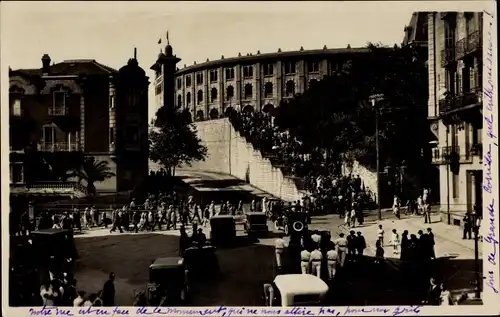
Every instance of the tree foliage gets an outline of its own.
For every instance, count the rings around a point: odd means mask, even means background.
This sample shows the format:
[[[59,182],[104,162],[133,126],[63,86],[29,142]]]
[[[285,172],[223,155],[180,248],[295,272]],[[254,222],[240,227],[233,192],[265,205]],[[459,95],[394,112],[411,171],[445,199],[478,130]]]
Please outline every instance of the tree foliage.
[[[158,163],[173,175],[175,171],[175,168],[184,164],[190,165],[195,161],[204,160],[207,154],[207,148],[201,144],[201,142],[196,133],[196,128],[192,123],[191,116],[188,110],[183,111],[178,108],[163,106],[157,111],[154,123],[154,127],[150,132],[149,138],[150,146],[150,158],[153,162]]]
[[[83,162],[80,168],[74,171],[74,175],[71,175],[77,177],[79,181],[85,180],[87,184],[87,191],[89,195],[96,195],[95,183],[104,181],[116,175],[113,173],[108,165],[108,161],[101,161],[97,160],[93,157],[87,157]]]
[[[426,122],[428,86],[427,81],[426,57],[421,55],[426,52],[420,48],[402,47],[387,48],[380,45],[368,44],[369,52],[356,56],[340,70],[322,80],[303,94],[285,103],[278,108],[276,122],[280,128],[289,130],[292,134],[316,147],[322,148],[347,161],[357,160],[366,165],[375,166],[375,110],[370,101],[370,95],[383,93],[384,99],[376,104],[379,121],[379,144],[382,164],[392,165],[407,164],[415,166],[423,162],[421,153],[428,145],[428,126]]]

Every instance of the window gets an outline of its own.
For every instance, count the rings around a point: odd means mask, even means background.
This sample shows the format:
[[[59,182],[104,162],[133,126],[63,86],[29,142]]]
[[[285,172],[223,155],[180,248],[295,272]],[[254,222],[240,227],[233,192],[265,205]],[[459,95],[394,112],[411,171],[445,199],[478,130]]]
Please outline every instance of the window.
[[[209,74],[210,80],[210,82],[217,82],[218,78],[218,71],[216,70],[211,70]]]
[[[160,95],[162,92],[162,84],[160,83],[161,84],[157,84],[155,88],[155,95]]]
[[[455,199],[459,197],[459,174],[453,173],[452,174],[452,197]]]
[[[266,98],[271,98],[273,95],[273,84],[271,82],[267,82],[265,85],[264,90],[264,94]]]
[[[64,109],[66,104],[65,105],[66,100],[66,96],[65,92],[61,91],[57,91],[53,93],[53,108],[58,109]]]
[[[109,140],[110,144],[114,144],[115,142],[114,133],[114,129],[115,128],[111,127],[109,129]]]
[[[202,90],[199,90],[197,93],[197,104],[201,104],[201,103],[203,100],[203,94]]]
[[[177,100],[177,106],[180,107],[182,106],[182,99],[181,95],[178,95]]]
[[[265,64],[264,67],[264,76],[269,76],[273,75],[274,65],[272,64]]]
[[[225,72],[226,80],[233,80],[235,77],[235,72],[234,68],[226,68]]]
[[[452,136],[451,143],[454,150],[459,150],[455,147],[458,147],[459,143],[459,130],[458,125],[454,124],[452,125],[451,126],[451,130]]]
[[[12,110],[12,115],[15,116],[20,116],[22,115],[21,100],[19,99],[15,99],[13,103]]]
[[[290,80],[286,83],[286,96],[289,97],[293,96],[295,93],[295,85],[294,81]]]
[[[48,126],[43,128],[43,137],[44,143],[53,143],[55,140],[55,131],[54,127],[50,126]]]
[[[253,88],[251,84],[246,84],[244,88],[244,95],[245,99],[251,99],[253,94]]]
[[[182,87],[182,78],[177,78],[177,89],[181,89]]]
[[[295,74],[296,70],[296,63],[294,62],[285,62],[285,74]]]
[[[186,96],[186,102],[189,106],[191,103],[191,94],[189,91]]]
[[[228,86],[226,90],[226,96],[228,101],[232,99],[234,96],[234,87],[232,86]]]
[[[473,74],[473,70],[470,64],[470,63],[465,62],[462,71],[462,89],[463,93],[467,93],[471,91],[471,76],[475,76]]]
[[[23,181],[23,164],[13,163],[12,162],[10,171],[11,173],[11,183],[22,183]]]
[[[216,88],[212,88],[211,91],[211,102],[214,102],[217,98],[217,93],[218,93]]]
[[[197,85],[199,85],[203,84],[203,73],[197,73],[196,76],[196,81]]]
[[[308,64],[308,70],[310,73],[313,72],[319,72],[319,63],[316,61],[309,61]]]
[[[456,20],[445,20],[445,49],[454,49],[455,45],[456,24]]]
[[[187,75],[185,79],[186,83],[186,87],[191,87],[191,76],[189,75]]]
[[[126,129],[126,144],[129,146],[137,146],[139,142],[139,131],[137,126],[127,126]]]
[[[243,69],[243,77],[246,78],[252,78],[253,76],[253,66],[244,66]]]
[[[454,95],[458,91],[457,86],[457,74],[456,69],[446,69],[445,83],[446,89],[451,95]]]

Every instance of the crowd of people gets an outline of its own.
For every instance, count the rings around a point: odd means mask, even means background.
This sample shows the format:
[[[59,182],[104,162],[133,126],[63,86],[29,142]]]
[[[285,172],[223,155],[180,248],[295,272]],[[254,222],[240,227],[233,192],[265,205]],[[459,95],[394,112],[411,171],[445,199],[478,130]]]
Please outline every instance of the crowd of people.
[[[341,176],[338,162],[333,162],[319,149],[310,147],[291,135],[286,131],[281,131],[274,123],[273,117],[263,113],[246,113],[232,112],[229,118],[236,130],[241,134],[267,157],[274,161],[287,174],[301,178],[305,189],[310,192],[313,203],[313,211],[340,213],[343,217],[345,212],[350,212],[353,206],[358,209],[367,208],[374,199],[373,193],[365,187],[359,176]]]

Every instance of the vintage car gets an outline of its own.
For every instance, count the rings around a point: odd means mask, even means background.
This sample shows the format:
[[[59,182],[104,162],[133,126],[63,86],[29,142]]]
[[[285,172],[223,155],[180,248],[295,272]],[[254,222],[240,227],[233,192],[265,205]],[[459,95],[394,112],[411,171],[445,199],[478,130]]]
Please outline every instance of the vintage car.
[[[284,212],[283,216],[275,220],[275,225],[277,230],[283,230],[286,236],[292,233],[300,234],[304,233],[308,231],[308,214],[301,212],[293,212],[289,211],[285,213]]]
[[[66,263],[73,264],[78,257],[78,253],[75,244],[72,230],[60,229],[46,229],[42,230],[39,230],[32,232],[30,242],[33,247],[34,255],[42,265],[48,264],[52,265],[56,263],[61,265]]]
[[[309,274],[286,274],[276,276],[273,283],[264,283],[262,286],[264,298],[266,306],[273,307],[308,306],[316,306],[324,304],[329,288],[325,282],[316,276]]]
[[[185,304],[188,299],[189,290],[188,275],[188,271],[185,266],[183,258],[179,257],[166,257],[164,258],[158,258],[149,266],[149,282],[146,291],[146,296],[148,304],[152,306],[173,306]]]
[[[267,217],[265,213],[263,212],[249,212],[245,214],[246,218],[244,224],[244,228],[245,232],[249,235],[252,235],[267,234],[269,230],[267,223]]]
[[[219,215],[213,216],[210,220],[211,231],[210,232],[210,240],[213,245],[219,245],[230,244],[235,241],[236,235],[236,225],[234,217],[229,215]]]
[[[196,276],[196,278],[211,277],[216,276],[219,272],[219,265],[215,247],[208,244],[201,247],[197,246],[193,246],[186,249],[183,254],[184,264],[190,275],[191,276]]]

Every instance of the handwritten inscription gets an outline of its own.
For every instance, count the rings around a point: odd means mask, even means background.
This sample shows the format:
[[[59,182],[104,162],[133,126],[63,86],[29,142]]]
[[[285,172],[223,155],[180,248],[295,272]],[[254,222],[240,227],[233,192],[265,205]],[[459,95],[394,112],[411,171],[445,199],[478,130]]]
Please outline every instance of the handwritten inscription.
[[[157,315],[180,316],[219,316],[223,317],[236,316],[262,316],[266,315],[275,316],[283,315],[288,316],[347,316],[364,314],[369,315],[403,316],[416,315],[420,313],[422,306],[373,307],[350,307],[344,308],[322,307],[313,308],[305,307],[292,307],[288,308],[274,307],[268,307],[264,308],[258,307],[249,308],[241,307],[230,307],[218,306],[220,307],[206,308],[202,309],[198,308],[151,307],[138,307],[133,309],[117,307],[108,307],[63,308],[55,307],[29,308],[29,316],[84,316],[88,315],[103,316],[130,316]]]
[[[485,246],[485,251],[487,256],[485,280],[485,284],[493,293],[498,293],[497,280],[497,272],[498,266],[497,262],[498,242],[496,223],[495,197],[498,191],[494,177],[495,170],[493,168],[498,157],[497,153],[498,149],[496,127],[496,122],[495,93],[493,76],[494,64],[493,51],[492,22],[493,18],[489,13],[485,12],[485,27],[487,30],[487,34],[484,45],[485,46],[484,67],[486,76],[483,85],[483,92],[485,97],[484,104],[485,145],[485,152],[483,157],[484,163],[484,169],[483,190],[485,193],[483,198],[485,208],[482,225],[488,227],[484,230],[483,239]],[[491,264],[492,268],[488,268]]]

